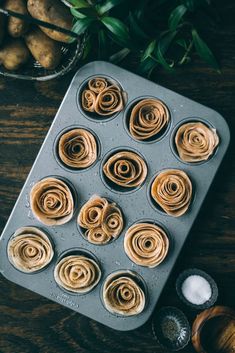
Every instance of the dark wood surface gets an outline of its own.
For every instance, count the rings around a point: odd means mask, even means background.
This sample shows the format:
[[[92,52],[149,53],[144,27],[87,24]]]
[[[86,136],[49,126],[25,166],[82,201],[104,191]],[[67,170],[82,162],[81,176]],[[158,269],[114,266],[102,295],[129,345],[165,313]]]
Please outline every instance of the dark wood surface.
[[[221,59],[223,74],[219,75],[197,59],[187,67],[177,70],[175,74],[170,74],[160,71],[153,77],[154,81],[187,96],[220,112],[226,119],[231,129],[232,141],[228,153],[211,189],[182,253],[163,293],[158,307],[165,305],[176,305],[185,312],[191,323],[196,314],[180,303],[175,291],[175,279],[181,270],[190,267],[202,268],[213,276],[219,286],[219,296],[218,303],[235,308],[235,164],[235,147],[233,135],[235,131],[235,44],[234,1],[223,1],[220,6],[222,25],[214,35],[215,45]],[[11,283],[0,276],[0,353],[60,353],[65,352],[98,353],[146,352],[144,353],[162,352],[151,334],[151,320],[143,327],[131,332],[119,332],[108,328],[74,312]],[[59,80],[43,83],[24,82],[0,78],[0,232],[4,226],[47,132],[71,80],[73,73]],[[193,352],[193,348],[189,345],[184,352]]]

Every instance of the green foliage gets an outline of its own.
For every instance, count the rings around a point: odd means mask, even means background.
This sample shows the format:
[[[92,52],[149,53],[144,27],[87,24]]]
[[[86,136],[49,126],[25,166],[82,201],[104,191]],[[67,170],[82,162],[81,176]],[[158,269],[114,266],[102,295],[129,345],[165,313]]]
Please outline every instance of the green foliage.
[[[84,52],[84,58],[88,59],[104,59],[117,63],[125,60],[127,56],[132,56],[140,73],[149,76],[155,68],[161,66],[169,71],[173,71],[175,67],[184,65],[190,62],[192,58],[196,55],[200,56],[206,63],[219,72],[219,66],[217,61],[211,50],[205,40],[206,32],[213,19],[208,15],[213,13],[210,0],[101,0],[97,1],[93,0],[70,0],[71,6],[71,12],[74,18],[74,22],[73,31],[79,35],[86,33],[87,37],[86,46]]]

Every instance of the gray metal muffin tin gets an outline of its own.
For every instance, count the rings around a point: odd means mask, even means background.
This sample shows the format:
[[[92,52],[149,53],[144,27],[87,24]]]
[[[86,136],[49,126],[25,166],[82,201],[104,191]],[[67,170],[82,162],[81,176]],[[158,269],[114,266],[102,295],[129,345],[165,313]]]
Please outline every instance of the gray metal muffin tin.
[[[229,129],[223,117],[213,110],[138,76],[106,62],[92,62],[81,68],[75,75],[53,122],[2,234],[0,242],[0,266],[1,272],[7,279],[115,329],[124,331],[134,329],[144,324],[151,315],[188,234],[228,147],[230,136]],[[32,185],[42,178],[53,175],[66,179],[74,186],[77,194],[77,206],[74,216],[70,222],[61,226],[49,227],[45,226],[34,217],[30,208],[29,195]],[[122,210],[125,218],[125,226],[119,238],[109,244],[98,246],[88,243],[81,234],[76,221],[80,207],[94,194],[98,194],[116,202]],[[26,274],[19,271],[12,266],[7,257],[7,246],[9,239],[17,228],[28,225],[39,227],[48,233],[55,247],[55,255],[49,266],[34,274]],[[158,266],[152,269],[139,266],[131,262],[124,251],[123,245],[124,235],[127,229],[134,223],[141,220],[151,220],[163,227],[166,231],[170,240],[170,250],[165,260]],[[160,171],[169,168],[178,168],[184,170],[192,180],[194,191],[193,201],[186,215],[176,218],[167,215],[153,206],[149,196],[149,186],[153,177]],[[111,273],[119,270],[131,270],[138,274],[142,280],[146,293],[147,300],[145,310],[137,316],[123,317],[109,313],[105,308],[102,301],[102,287],[104,279]],[[93,254],[101,268],[102,272],[101,282],[90,292],[82,295],[72,294],[60,288],[54,280],[53,271],[58,259],[67,252],[69,253],[75,249]],[[158,140],[147,143],[135,141],[129,134],[125,124],[127,111],[132,102],[145,97],[155,97],[163,101],[168,106],[171,116],[171,121],[169,127],[163,136]],[[116,80],[127,93],[128,101],[123,111],[108,119],[93,119],[84,112],[79,105],[79,96],[81,88],[93,76],[105,76]],[[173,136],[177,127],[187,120],[191,121],[200,120],[215,128],[219,134],[220,142],[215,154],[207,162],[194,164],[183,163],[177,156],[174,150]],[[105,182],[102,176],[102,164],[108,153],[116,149],[132,149],[142,155],[148,165],[148,175],[144,184],[138,189],[125,192],[113,190]],[[98,137],[99,149],[99,158],[96,164],[85,170],[79,171],[71,171],[62,166],[55,157],[56,141],[62,132],[71,127],[83,127],[89,129]]]

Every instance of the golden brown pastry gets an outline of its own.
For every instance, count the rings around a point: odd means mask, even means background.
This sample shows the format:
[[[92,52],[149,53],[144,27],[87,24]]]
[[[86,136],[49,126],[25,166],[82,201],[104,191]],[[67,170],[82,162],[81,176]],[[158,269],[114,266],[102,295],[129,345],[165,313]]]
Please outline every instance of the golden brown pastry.
[[[74,210],[74,203],[73,196],[69,188],[66,183],[59,179],[53,177],[49,177],[43,179],[35,184],[31,190],[30,195],[30,202],[31,208],[36,218],[41,222],[49,226],[57,225],[61,225],[68,222],[72,218]]]
[[[30,273],[37,271],[43,268],[48,265],[51,261],[53,257],[54,253],[52,245],[49,239],[45,233],[41,230],[35,227],[21,227],[14,233],[13,237],[9,241],[7,250],[8,254],[9,261],[13,264],[14,267],[23,272]]]
[[[199,122],[192,122],[190,123],[186,123],[180,126],[175,136],[175,143],[177,151],[179,156],[183,161],[192,163],[207,160],[213,154],[215,149],[219,143],[219,138],[217,134],[215,129],[210,128],[203,123]]]
[[[134,279],[135,275],[129,271],[119,271],[109,275],[106,279],[103,288],[103,299],[106,309],[112,313],[121,315],[126,316],[130,316],[140,314],[144,310],[145,304],[145,295],[143,291]]]
[[[114,183],[123,187],[127,188],[131,188],[140,186],[145,180],[147,175],[147,166],[145,162],[137,153],[129,151],[121,151],[116,153],[107,160],[103,167],[103,171],[106,177]]]
[[[116,85],[111,85],[113,86],[109,86],[103,90],[99,93],[96,99],[95,106],[95,111],[98,115],[105,116],[111,115],[122,110],[124,106],[122,94],[121,89]]]
[[[146,223],[136,223],[128,229],[125,235],[124,242],[124,248],[126,253],[131,260],[138,265],[144,266],[152,268],[158,266],[165,258],[168,252],[169,246],[169,241],[167,236],[163,229],[158,226],[154,224]]]
[[[104,78],[100,77],[96,77],[88,81],[88,88],[95,93],[98,94],[104,90],[108,85],[108,81]]]
[[[84,256],[80,255],[71,255],[63,258],[56,266],[54,272],[54,276],[55,280],[60,286],[69,291],[77,293],[85,293],[89,291],[95,287],[98,283],[100,279],[101,275],[101,271],[97,263],[93,260]]]
[[[82,93],[82,105],[83,109],[89,112],[94,112],[95,110],[96,94],[90,90],[84,90]]]
[[[150,138],[159,134],[168,124],[170,119],[170,115],[168,109],[165,104],[158,99],[148,98],[149,99],[144,99],[140,101],[132,108],[130,116],[129,125],[129,130],[131,134],[135,139],[140,140],[146,140]]]
[[[69,131],[65,133],[60,137],[58,146],[58,150],[59,156],[63,163],[67,166],[77,169],[83,169],[88,167],[92,165],[96,161],[97,157],[97,144],[94,136],[87,130],[78,128]]]
[[[95,77],[88,81],[87,87],[82,93],[81,100],[82,108],[86,111],[93,112],[101,116],[108,116],[113,114],[122,110],[124,106],[124,94],[121,89],[118,85],[112,83],[105,78],[101,77]]]
[[[184,214],[188,209],[191,201],[192,195],[192,184],[189,178],[186,173],[181,170],[173,169],[168,169],[170,170],[165,170],[157,175],[152,184],[151,189],[151,196],[160,207],[168,214],[175,217],[178,217]]]
[[[88,202],[84,204],[78,216],[78,223],[82,228],[86,229],[85,235],[88,241],[94,244],[100,245],[105,244],[112,240],[112,238],[117,238],[120,234],[123,228],[123,217],[121,211],[115,203],[111,203],[106,199],[96,195],[93,195]]]

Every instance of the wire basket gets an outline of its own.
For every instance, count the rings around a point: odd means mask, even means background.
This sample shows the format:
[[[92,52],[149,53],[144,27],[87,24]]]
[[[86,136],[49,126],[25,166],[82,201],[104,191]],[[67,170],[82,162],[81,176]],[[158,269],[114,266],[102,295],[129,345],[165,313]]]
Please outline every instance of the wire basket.
[[[51,70],[43,68],[32,56],[29,61],[19,69],[16,71],[10,71],[5,69],[3,65],[0,66],[0,75],[6,77],[10,77],[18,79],[27,80],[45,81],[50,80],[54,78],[63,76],[75,67],[78,61],[82,56],[86,40],[86,34],[76,39],[74,43],[69,44],[63,43],[61,47],[62,56],[60,64],[55,69]],[[64,4],[68,6],[68,2],[61,0]]]

